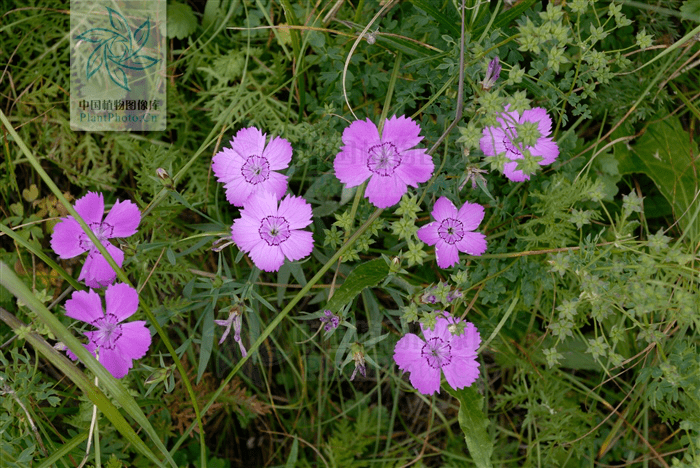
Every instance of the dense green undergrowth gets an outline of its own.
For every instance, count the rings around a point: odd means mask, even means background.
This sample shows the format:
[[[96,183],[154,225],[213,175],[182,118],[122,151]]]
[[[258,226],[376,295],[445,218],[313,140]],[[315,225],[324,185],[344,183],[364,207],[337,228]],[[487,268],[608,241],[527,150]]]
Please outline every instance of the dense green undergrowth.
[[[466,1],[463,36],[460,1],[343,1],[235,0],[168,3],[167,130],[162,132],[73,132],[69,124],[69,4],[32,0],[21,7],[4,0],[0,28],[2,139],[0,258],[2,262],[0,345],[0,460],[3,466],[78,466],[87,451],[92,466],[349,466],[699,466],[700,450],[699,262],[700,232],[697,59],[700,12],[695,1]],[[68,213],[59,198],[71,203],[91,191],[103,192],[107,205],[131,199],[143,212],[137,235],[119,242],[126,255],[122,273],[140,292],[139,320],[147,320],[154,333],[151,348],[124,379],[101,378],[94,388],[95,367],[62,368],[54,345],[82,328],[65,315],[64,303],[77,284],[81,259],[59,260],[48,243],[55,224]],[[295,150],[287,174],[291,192],[304,197],[313,207],[314,252],[304,260],[285,263],[277,273],[262,272],[234,245],[211,250],[228,239],[239,210],[229,204],[211,169],[211,160],[241,128],[252,126],[288,140]],[[436,167],[431,179],[382,212],[336,178],[333,163],[349,122],[368,118],[377,124],[394,115],[415,119]],[[481,331],[480,377],[468,391],[422,395],[392,359],[396,341],[446,310],[473,323]],[[496,158],[485,158],[479,143],[484,128],[495,124],[505,105],[512,111],[543,107],[552,119],[559,157],[523,183],[506,180]],[[437,267],[434,248],[420,242],[415,230],[429,221],[434,202],[441,197],[484,205],[486,215],[478,230],[487,236],[488,250],[445,270]],[[222,331],[213,320],[226,319],[233,307],[242,314],[246,359],[232,338],[219,344]],[[503,68],[493,87],[482,85],[489,62],[497,55]],[[340,315],[340,326],[327,333],[319,320],[326,308]],[[351,376],[359,362],[366,362],[366,375]],[[88,451],[87,440],[94,420],[98,428]]]

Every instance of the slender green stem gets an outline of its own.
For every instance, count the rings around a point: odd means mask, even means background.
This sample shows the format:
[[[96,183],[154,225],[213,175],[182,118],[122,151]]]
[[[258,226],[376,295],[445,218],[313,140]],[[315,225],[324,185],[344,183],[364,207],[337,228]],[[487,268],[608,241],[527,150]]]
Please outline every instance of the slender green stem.
[[[391,101],[395,87],[402,57],[402,53],[399,51],[396,56],[394,65],[390,79],[386,95],[384,104],[380,118],[378,127],[380,135],[382,134],[383,128],[384,123],[387,118]]]

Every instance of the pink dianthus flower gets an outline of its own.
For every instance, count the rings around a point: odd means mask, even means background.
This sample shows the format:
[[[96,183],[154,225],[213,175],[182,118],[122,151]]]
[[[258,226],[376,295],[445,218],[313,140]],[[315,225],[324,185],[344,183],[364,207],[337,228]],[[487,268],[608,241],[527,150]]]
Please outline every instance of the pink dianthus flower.
[[[279,137],[272,138],[266,146],[266,135],[254,127],[240,129],[230,143],[232,148],[224,148],[213,157],[212,169],[218,181],[224,184],[227,200],[232,204],[239,207],[244,206],[249,198],[255,194],[267,191],[276,195],[277,199],[281,199],[287,189],[287,176],[274,171],[288,168],[292,155],[292,146],[286,139]]]
[[[480,255],[486,250],[487,246],[485,235],[474,231],[484,218],[484,209],[481,205],[467,202],[458,210],[452,202],[445,197],[440,197],[433,207],[432,216],[436,220],[418,229],[416,234],[419,239],[429,245],[435,245],[435,250],[437,262],[440,268],[448,268],[459,262],[459,251],[474,255]]]
[[[552,121],[544,108],[535,108],[523,111],[522,116],[516,111],[508,111],[507,105],[505,111],[497,120],[499,125],[484,128],[480,144],[481,149],[487,157],[494,157],[503,153],[511,161],[505,163],[503,170],[504,175],[511,181],[521,182],[530,179],[530,174],[526,174],[521,170],[517,169],[518,164],[517,160],[524,159],[523,152],[527,151],[533,156],[537,156],[543,158],[537,163],[542,166],[552,164],[559,155],[558,145],[549,137],[551,133]],[[533,147],[519,142],[519,136],[517,126],[532,123],[536,124],[539,135]]]
[[[234,222],[232,228],[232,239],[242,251],[247,252],[257,267],[266,272],[278,271],[284,262],[285,257],[290,260],[294,261],[308,256],[313,249],[313,238],[311,232],[300,230],[311,224],[312,210],[310,205],[301,197],[288,195],[278,203],[276,196],[268,191],[256,195],[249,200],[241,212],[241,217]]]
[[[121,323],[135,313],[138,307],[138,294],[135,289],[125,283],[119,283],[108,286],[105,293],[106,311],[103,311],[101,297],[94,291],[75,291],[65,305],[67,316],[94,326],[98,330],[85,332],[90,341],[85,347],[95,356],[97,351],[99,355],[99,360],[110,373],[116,378],[121,378],[125,376],[133,365],[132,360],[141,358],[145,355],[151,343],[151,336],[145,321],[135,321],[127,323]],[[68,349],[67,354],[74,360],[78,358]]]
[[[85,196],[75,202],[75,209],[107,250],[120,268],[123,264],[124,254],[119,248],[110,243],[108,239],[119,237],[128,237],[136,233],[140,222],[141,214],[137,206],[130,201],[116,202],[103,221],[104,209],[104,199],[101,193],[88,192]],[[65,259],[72,258],[87,251],[88,255],[82,268],[78,279],[83,280],[88,287],[97,288],[112,284],[116,278],[116,273],[77,222],[71,215],[59,221],[54,228],[50,243],[52,248],[60,258]]]
[[[370,179],[365,191],[365,195],[371,203],[380,208],[386,208],[399,202],[401,196],[407,192],[407,186],[417,187],[418,183],[426,182],[432,175],[434,168],[433,161],[424,148],[413,148],[424,138],[419,136],[421,126],[405,116],[397,117],[386,119],[381,138],[377,126],[368,119],[364,121],[356,121],[344,130],[342,138],[344,145],[334,161],[335,172],[338,179],[349,187],[357,186]]]
[[[463,333],[459,335],[452,334],[460,320],[447,314],[443,317],[438,318],[434,330],[421,326],[425,340],[412,333],[404,335],[396,344],[393,358],[400,369],[410,373],[410,382],[420,393],[428,395],[440,390],[441,370],[452,388],[459,389],[470,386],[477,378],[479,374],[479,364],[476,359],[477,351],[481,341],[479,332],[472,323],[467,323]]]

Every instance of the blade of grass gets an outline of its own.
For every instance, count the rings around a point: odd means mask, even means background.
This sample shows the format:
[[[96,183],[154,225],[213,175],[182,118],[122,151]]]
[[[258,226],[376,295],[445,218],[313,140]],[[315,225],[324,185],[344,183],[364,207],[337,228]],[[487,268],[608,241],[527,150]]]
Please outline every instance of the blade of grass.
[[[53,465],[64,456],[74,449],[87,439],[88,435],[86,432],[82,432],[64,444],[57,450],[48,457],[43,460],[36,468],[47,468]]]

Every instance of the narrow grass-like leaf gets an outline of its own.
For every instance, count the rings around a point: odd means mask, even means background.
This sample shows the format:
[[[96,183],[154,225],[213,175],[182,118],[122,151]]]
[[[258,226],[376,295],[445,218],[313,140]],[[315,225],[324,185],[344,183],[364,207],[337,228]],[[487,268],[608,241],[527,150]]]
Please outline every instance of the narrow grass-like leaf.
[[[48,457],[41,461],[41,463],[35,468],[47,468],[53,465],[64,456],[77,447],[84,441],[88,438],[88,432],[81,432],[70,440],[63,444],[59,449],[55,451]]]
[[[202,328],[202,336],[201,340],[199,361],[197,373],[197,378],[196,382],[199,383],[206,369],[212,353],[215,333],[214,312],[214,308],[212,303],[209,303],[205,309]]]
[[[399,51],[410,56],[420,58],[424,58],[429,56],[436,55],[441,52],[434,51],[421,46],[421,45],[409,40],[394,36],[378,35],[377,39],[377,43],[381,44],[389,49]]]
[[[289,457],[287,459],[285,466],[285,468],[293,468],[296,466],[298,457],[298,445],[299,447],[298,439],[295,438],[292,444]]]
[[[281,306],[287,289],[286,285],[288,284],[291,273],[289,268],[290,264],[289,262],[285,262],[280,268],[277,275],[277,282],[279,285],[276,292],[277,304],[279,306]]]
[[[460,28],[458,23],[449,19],[449,18],[436,7],[436,2],[425,0],[409,0],[413,5],[424,11],[434,19],[438,24],[440,26],[448,31],[452,36],[456,38],[461,36]]]

